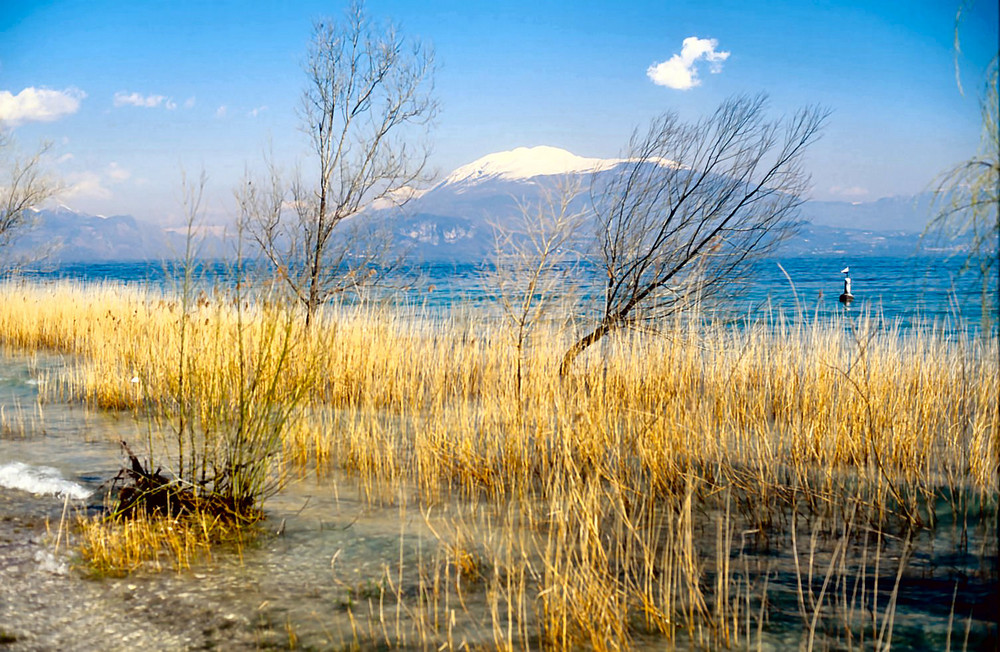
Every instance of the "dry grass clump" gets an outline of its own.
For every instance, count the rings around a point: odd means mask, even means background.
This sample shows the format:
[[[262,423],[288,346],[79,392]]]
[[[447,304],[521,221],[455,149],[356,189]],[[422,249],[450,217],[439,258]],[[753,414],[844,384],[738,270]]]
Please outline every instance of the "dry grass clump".
[[[191,568],[193,563],[211,559],[212,550],[222,542],[240,546],[248,533],[215,514],[197,512],[172,517],[139,513],[128,518],[118,517],[79,517],[76,522],[78,547],[82,556],[94,572],[103,575],[125,575],[141,569],[159,571],[166,567],[178,571]]]
[[[395,590],[396,618],[390,633],[380,602],[373,642],[403,643],[399,617],[405,603],[420,641],[452,645],[454,604],[472,577],[480,578],[488,602],[490,641],[498,647],[624,648],[651,635],[708,647],[756,645],[779,602],[800,624],[806,649],[821,639],[849,646],[891,640],[894,603],[884,596],[884,586],[899,586],[915,545],[931,545],[941,530],[957,531],[956,541],[981,541],[980,559],[996,552],[984,534],[997,519],[996,477],[1000,466],[1000,385],[997,338],[915,329],[903,332],[868,313],[806,323],[771,315],[738,328],[687,318],[666,322],[657,336],[637,333],[611,338],[583,356],[565,379],[556,373],[571,334],[543,323],[517,343],[498,320],[454,321],[365,305],[330,307],[306,331],[301,314],[279,303],[215,295],[182,305],[167,297],[114,286],[37,285],[0,285],[0,344],[30,351],[46,347],[75,355],[77,364],[45,385],[53,396],[160,418],[164,434],[147,441],[150,459],[176,461],[170,470],[198,488],[211,473],[204,460],[229,460],[231,469],[242,469],[244,452],[261,461],[249,478],[249,495],[261,495],[288,473],[348,471],[374,503],[389,503],[413,487],[424,506],[465,500],[479,516],[457,523],[455,536],[440,537],[445,562],[416,570],[415,586],[405,590],[402,571],[382,578],[379,600]],[[123,550],[136,548],[124,523],[107,529],[92,523],[86,553],[102,561],[120,536]],[[177,534],[177,549],[201,550],[203,540]],[[883,589],[868,589],[871,577],[881,578]],[[943,503],[952,505],[950,517],[939,514]]]

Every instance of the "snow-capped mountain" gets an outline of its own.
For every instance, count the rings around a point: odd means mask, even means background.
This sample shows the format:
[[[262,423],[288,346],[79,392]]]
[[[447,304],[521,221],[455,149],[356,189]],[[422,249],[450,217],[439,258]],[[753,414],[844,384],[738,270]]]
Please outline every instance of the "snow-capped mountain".
[[[587,158],[553,146],[517,148],[484,156],[451,172],[440,183],[421,193],[415,193],[403,207],[395,212],[397,238],[411,246],[417,260],[447,260],[474,261],[488,259],[494,252],[494,227],[511,228],[518,224],[524,206],[538,205],[545,193],[568,181],[577,183],[580,194],[571,208],[586,210],[592,176],[611,171],[628,160],[619,158]],[[835,202],[805,202],[800,217],[805,223],[801,235],[786,242],[782,250],[789,255],[838,253],[844,251],[907,255],[916,250],[921,232],[929,215],[926,201],[914,201],[911,197],[861,203]],[[673,161],[656,160],[660,166],[677,166]]]
[[[491,259],[495,249],[495,227],[517,229],[524,209],[538,206],[548,191],[556,191],[567,182],[576,183],[579,193],[569,210],[587,210],[592,176],[610,171],[627,160],[583,157],[553,146],[526,147],[490,154],[460,167],[426,190],[404,189],[380,205],[370,207],[369,215],[389,225],[400,248],[409,250],[413,264],[428,261],[479,262]],[[51,262],[159,259],[175,257],[183,248],[184,235],[129,216],[105,217],[81,214],[65,206],[35,212],[36,228],[26,232],[15,243],[13,253],[30,257],[42,254]],[[844,251],[907,255],[913,253],[930,212],[926,198],[894,198],[862,203],[834,202],[806,202],[800,216],[807,223],[799,236],[782,246],[788,255],[836,253]],[[221,256],[230,251],[218,233],[204,238],[202,256]],[[580,238],[594,238],[593,230],[584,228]],[[656,161],[661,165],[677,165],[668,161]]]
[[[553,146],[523,147],[487,155],[454,170],[436,185],[422,193],[416,193],[401,209],[382,212],[395,220],[394,231],[401,242],[409,246],[417,260],[481,261],[492,256],[495,248],[495,228],[515,228],[525,207],[537,205],[547,193],[566,183],[576,183],[579,193],[573,207],[582,209],[593,173],[612,169],[623,161],[619,159],[587,158]]]
[[[468,184],[476,184],[492,180],[523,181],[537,177],[563,175],[582,175],[613,166],[622,161],[614,159],[589,158],[575,155],[566,150],[549,146],[538,146],[534,147],[519,147],[513,150],[494,153],[487,155],[456,169],[444,179],[441,185]]]

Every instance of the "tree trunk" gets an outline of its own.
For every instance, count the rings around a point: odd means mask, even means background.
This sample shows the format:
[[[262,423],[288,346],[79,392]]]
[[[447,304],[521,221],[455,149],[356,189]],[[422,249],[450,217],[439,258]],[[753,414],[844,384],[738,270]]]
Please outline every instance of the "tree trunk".
[[[559,368],[559,374],[560,378],[564,378],[575,360],[584,350],[601,339],[616,327],[616,322],[605,319],[591,332],[579,340],[568,349]]]

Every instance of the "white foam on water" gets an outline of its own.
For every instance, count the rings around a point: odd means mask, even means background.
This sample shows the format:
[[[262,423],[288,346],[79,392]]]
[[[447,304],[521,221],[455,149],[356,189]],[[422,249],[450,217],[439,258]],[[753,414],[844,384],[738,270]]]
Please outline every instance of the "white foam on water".
[[[52,495],[83,500],[92,493],[80,485],[62,478],[58,470],[50,467],[40,466],[34,466],[19,462],[13,462],[0,465],[0,487],[15,489],[25,491],[39,495]]]
[[[52,552],[45,550],[38,550],[35,555],[35,560],[38,565],[38,571],[58,575],[66,575],[69,569],[66,563],[56,558]]]

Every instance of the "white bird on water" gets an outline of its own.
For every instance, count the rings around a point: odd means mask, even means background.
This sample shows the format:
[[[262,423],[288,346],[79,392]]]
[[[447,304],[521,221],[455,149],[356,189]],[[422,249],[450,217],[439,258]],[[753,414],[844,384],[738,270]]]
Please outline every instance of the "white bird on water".
[[[840,295],[839,300],[842,304],[848,305],[853,301],[854,297],[851,291],[851,279],[849,275],[849,266],[843,269],[841,273],[845,274],[844,285],[844,292]]]

